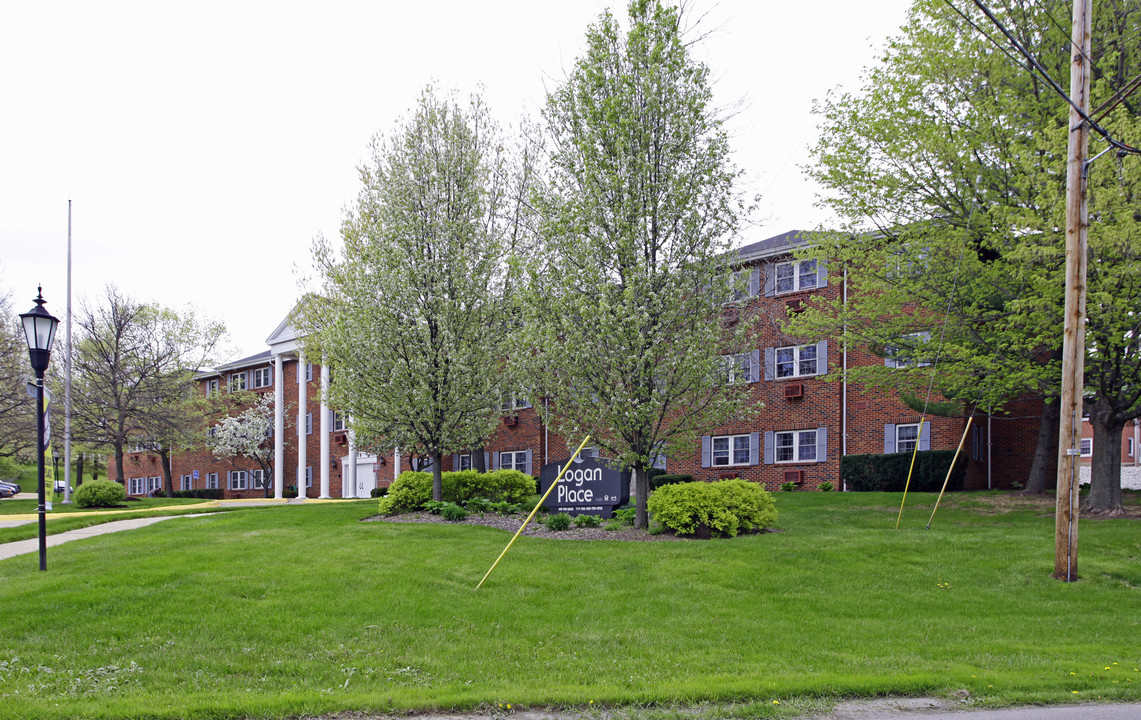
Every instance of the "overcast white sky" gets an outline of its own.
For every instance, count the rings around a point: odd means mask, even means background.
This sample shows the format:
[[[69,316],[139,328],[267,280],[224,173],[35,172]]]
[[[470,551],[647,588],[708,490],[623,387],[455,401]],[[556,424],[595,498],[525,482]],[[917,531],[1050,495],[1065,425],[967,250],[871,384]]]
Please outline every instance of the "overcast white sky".
[[[8,2],[0,28],[0,294],[9,293],[16,313],[30,309],[39,282],[49,310],[62,319],[66,311],[67,200],[73,200],[73,304],[97,297],[108,282],[140,300],[181,307],[191,302],[203,313],[228,324],[235,357],[256,353],[299,296],[297,272],[311,267],[310,248],[314,235],[337,238],[343,209],[354,201],[358,189],[357,166],[365,159],[370,136],[390,130],[430,80],[466,94],[482,83],[489,105],[506,125],[526,114],[536,119],[545,96],[581,52],[586,29],[606,6],[625,19],[625,4],[601,0],[445,2],[324,1],[320,2]],[[691,12],[711,34],[697,54],[711,66],[717,104],[744,103],[731,122],[736,163],[747,172],[746,191],[763,195],[755,225],[741,239],[749,243],[791,229],[813,228],[829,218],[813,206],[816,191],[799,170],[816,135],[811,103],[836,86],[855,87],[861,68],[873,62],[882,43],[902,24],[909,0],[802,0],[691,0]]]

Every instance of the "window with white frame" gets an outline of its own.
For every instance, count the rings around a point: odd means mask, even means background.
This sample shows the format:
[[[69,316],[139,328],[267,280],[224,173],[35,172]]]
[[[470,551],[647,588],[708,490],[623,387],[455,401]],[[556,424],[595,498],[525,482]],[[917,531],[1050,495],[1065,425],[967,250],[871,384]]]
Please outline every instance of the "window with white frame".
[[[308,488],[312,487],[313,483],[313,470],[312,466],[306,466],[306,487]]]
[[[248,477],[246,471],[238,470],[228,472],[228,488],[231,490],[243,490],[247,489]]]
[[[219,393],[219,379],[212,379],[207,381],[206,386],[206,396],[209,397],[217,396]]]
[[[775,293],[785,293],[816,288],[818,284],[817,260],[802,260],[777,264],[774,268],[775,278]]]
[[[147,478],[147,491],[148,493],[160,490],[162,489],[162,477],[156,476]]]
[[[928,359],[920,359],[921,354],[918,349],[927,346],[930,342],[930,331],[923,331],[905,335],[901,337],[898,344],[885,347],[885,366],[890,367],[902,368],[913,367],[927,367],[933,363]]]
[[[272,367],[255,368],[252,373],[252,381],[254,389],[269,387],[272,385]]]
[[[724,466],[746,465],[750,464],[752,451],[751,442],[751,435],[746,434],[740,435],[716,436],[711,437],[711,462],[713,467]]]
[[[313,430],[313,420],[312,413],[307,413],[305,421],[305,431],[307,435],[312,434]]]
[[[458,456],[458,470],[463,471],[472,469],[472,456],[469,454],[462,454]]]
[[[755,268],[744,268],[721,276],[721,281],[726,284],[724,298],[729,302],[740,301],[757,295],[759,291],[759,270]]]
[[[1135,438],[1128,438],[1127,449],[1127,457],[1136,457]]]
[[[752,353],[743,353],[724,356],[726,384],[751,383],[757,381],[759,372],[758,364]]]
[[[210,426],[207,430],[207,444],[213,444],[216,438],[218,428],[215,426]]]
[[[128,478],[128,490],[130,495],[140,495],[145,493],[146,477],[141,477],[139,478]]]
[[[219,474],[215,472],[213,473],[207,473],[206,478],[206,489],[210,489],[215,490],[219,489]]]
[[[241,391],[246,390],[246,372],[240,372],[238,373],[232,373],[229,377],[229,388],[230,392]]]
[[[920,436],[920,428],[918,423],[914,424],[898,424],[895,426],[896,438],[895,444],[896,452],[905,453],[913,453],[916,449]]]
[[[343,431],[347,430],[347,415],[338,411],[332,411],[332,431]]]
[[[189,474],[182,474],[180,477],[180,491],[186,491],[193,490],[193,475]]]
[[[775,348],[775,374],[777,378],[799,377],[819,374],[818,349],[817,344]]]
[[[796,431],[776,432],[774,436],[775,446],[775,463],[813,462],[817,461],[817,430],[798,430]]]
[[[533,407],[522,390],[504,390],[500,397],[499,410],[503,413],[510,413],[517,410]]]
[[[305,370],[305,380],[310,383],[313,379],[313,363],[306,363]]]
[[[1092,450],[1093,438],[1082,438],[1080,442],[1080,457],[1092,457]]]
[[[249,472],[250,484],[250,488],[257,490],[265,489],[268,484],[268,477],[266,471],[262,469],[256,469]]]
[[[500,461],[500,469],[513,469],[521,472],[525,472],[526,462],[526,451],[505,451],[499,453]]]

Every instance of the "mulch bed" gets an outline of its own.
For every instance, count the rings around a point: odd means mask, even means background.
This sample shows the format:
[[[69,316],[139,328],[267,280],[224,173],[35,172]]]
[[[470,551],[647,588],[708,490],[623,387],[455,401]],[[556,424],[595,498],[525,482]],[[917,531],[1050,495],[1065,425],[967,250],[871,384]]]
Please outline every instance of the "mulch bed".
[[[527,536],[566,540],[668,541],[685,541],[691,538],[681,537],[668,532],[652,535],[645,531],[625,526],[618,530],[607,530],[602,527],[592,528],[580,528],[573,525],[567,530],[558,532],[549,530],[539,522],[541,518],[537,515],[527,526],[522,534]],[[424,512],[416,512],[390,516],[376,515],[363,519],[367,522],[424,523],[463,525],[480,525],[496,528],[514,534],[526,518],[526,514],[506,516],[490,513],[484,515],[470,514],[465,520],[457,522],[449,521],[440,516]],[[609,521],[603,520],[604,525]]]

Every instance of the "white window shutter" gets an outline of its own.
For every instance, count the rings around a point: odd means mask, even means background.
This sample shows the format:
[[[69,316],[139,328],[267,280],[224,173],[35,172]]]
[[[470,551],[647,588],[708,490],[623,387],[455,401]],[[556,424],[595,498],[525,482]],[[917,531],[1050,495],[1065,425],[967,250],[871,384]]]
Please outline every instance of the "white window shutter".
[[[760,438],[759,433],[750,433],[750,448],[749,465],[757,465],[759,456],[759,442]]]
[[[817,263],[817,288],[823,288],[827,286],[827,265],[826,261],[820,260]]]
[[[828,360],[827,356],[828,350],[828,340],[823,340],[817,343],[817,374],[822,375],[828,373]]]
[[[499,470],[501,466],[501,455],[498,451],[493,454],[493,470]]]
[[[750,273],[748,291],[749,297],[756,297],[760,294],[761,288],[761,278],[760,280],[761,272],[759,267],[753,267]]]
[[[489,452],[484,452],[484,462],[483,466],[485,471],[490,467],[490,456]]]
[[[822,463],[827,461],[827,427],[821,427],[817,429],[817,444],[816,461]]]
[[[711,467],[711,436],[702,436],[701,441],[701,467],[706,468]]]
[[[922,425],[919,441],[919,450],[923,451],[930,450],[931,440],[930,435],[931,423],[925,421]]]
[[[884,429],[884,454],[890,454],[896,452],[896,428],[895,424],[885,424]]]
[[[760,349],[753,349],[749,355],[750,361],[750,382],[756,382],[760,380],[761,374],[761,370]]]
[[[524,473],[530,475],[532,474],[532,449],[526,449],[525,454]]]
[[[766,431],[764,434],[764,465],[775,464],[775,437],[773,431]]]
[[[774,380],[776,373],[775,347],[765,348],[764,377],[765,380]]]

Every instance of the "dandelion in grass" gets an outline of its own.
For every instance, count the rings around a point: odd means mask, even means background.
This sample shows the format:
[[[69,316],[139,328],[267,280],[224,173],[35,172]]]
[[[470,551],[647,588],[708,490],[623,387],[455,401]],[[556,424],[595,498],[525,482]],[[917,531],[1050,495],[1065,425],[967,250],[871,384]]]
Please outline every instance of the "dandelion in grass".
[[[773,700],[772,703],[774,705],[778,705],[780,704],[779,700]]]

